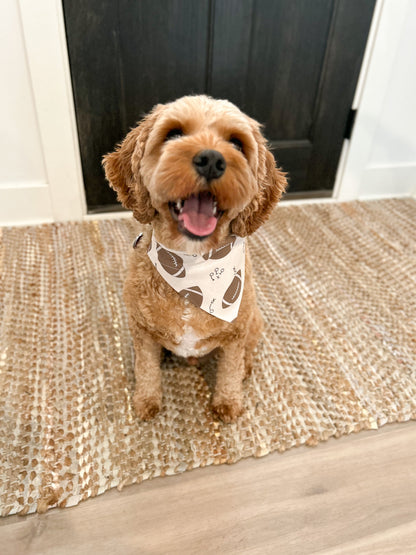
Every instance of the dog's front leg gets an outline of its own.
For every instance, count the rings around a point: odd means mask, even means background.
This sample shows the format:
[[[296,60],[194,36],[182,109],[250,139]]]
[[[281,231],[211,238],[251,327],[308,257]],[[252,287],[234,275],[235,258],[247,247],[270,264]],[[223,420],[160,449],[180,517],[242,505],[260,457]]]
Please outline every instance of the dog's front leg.
[[[239,341],[222,348],[218,363],[217,377],[215,389],[212,402],[212,409],[223,421],[228,423],[233,421],[243,413],[243,380],[245,376],[244,357],[244,346]]]
[[[133,402],[136,414],[141,420],[148,420],[154,417],[161,409],[162,399],[161,373],[160,364],[161,346],[150,337],[150,336],[143,328],[130,326],[132,331],[135,355],[135,379],[136,381]]]

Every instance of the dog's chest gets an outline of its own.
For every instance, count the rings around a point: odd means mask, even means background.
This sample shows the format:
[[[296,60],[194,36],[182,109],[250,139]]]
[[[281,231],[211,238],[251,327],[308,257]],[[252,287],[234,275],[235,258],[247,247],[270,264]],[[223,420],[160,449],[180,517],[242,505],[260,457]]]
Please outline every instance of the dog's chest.
[[[200,357],[208,353],[209,349],[197,346],[199,342],[200,344],[201,337],[198,336],[196,332],[191,326],[185,325],[182,336],[178,338],[179,342],[175,344],[172,350],[175,354],[184,358],[195,357]]]
[[[212,346],[208,345],[207,337],[200,328],[192,325],[191,310],[186,300],[187,306],[182,315],[181,321],[183,325],[181,331],[176,335],[174,344],[168,347],[173,353],[184,358],[195,357],[201,357],[207,354],[212,350]]]

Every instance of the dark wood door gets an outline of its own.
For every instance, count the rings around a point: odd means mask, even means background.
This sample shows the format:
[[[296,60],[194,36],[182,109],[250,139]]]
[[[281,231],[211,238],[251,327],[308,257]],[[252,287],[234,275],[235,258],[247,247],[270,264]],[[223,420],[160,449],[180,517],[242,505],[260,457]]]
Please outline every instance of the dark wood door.
[[[202,93],[231,100],[247,113],[265,125],[265,135],[271,143],[278,163],[289,172],[289,192],[328,194],[332,190],[346,127],[376,0],[63,0],[68,46],[87,203],[90,211],[105,209],[116,203],[114,193],[105,183],[100,160],[155,103],[169,101],[185,94]]]

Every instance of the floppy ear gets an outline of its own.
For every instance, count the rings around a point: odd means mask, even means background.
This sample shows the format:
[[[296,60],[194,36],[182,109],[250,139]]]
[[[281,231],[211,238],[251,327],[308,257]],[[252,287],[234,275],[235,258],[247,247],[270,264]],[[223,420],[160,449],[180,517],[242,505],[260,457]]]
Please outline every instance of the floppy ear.
[[[143,156],[147,139],[156,120],[161,106],[156,106],[141,122],[138,127],[132,129],[121,143],[117,147],[115,151],[103,157],[103,164],[106,177],[109,182],[111,187],[117,192],[117,197],[124,207],[132,211],[135,218],[142,223],[149,223],[155,217],[155,210],[152,206],[150,196],[142,181],[140,173],[140,163]]]
[[[250,203],[231,223],[232,232],[243,237],[253,233],[267,220],[276,204],[280,199],[287,185],[286,173],[277,168],[274,156],[267,148],[265,139],[259,131],[257,122],[252,120],[255,125],[253,132],[255,138],[258,144],[258,171],[257,175],[258,183],[258,191],[256,195]]]

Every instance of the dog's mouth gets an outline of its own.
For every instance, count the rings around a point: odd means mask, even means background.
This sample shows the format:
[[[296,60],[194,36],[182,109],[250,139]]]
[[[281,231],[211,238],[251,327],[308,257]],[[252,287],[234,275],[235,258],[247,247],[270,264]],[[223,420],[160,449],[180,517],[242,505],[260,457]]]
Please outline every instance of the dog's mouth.
[[[169,202],[169,207],[172,217],[178,224],[178,230],[182,233],[193,239],[202,240],[210,236],[215,230],[218,222],[222,214],[218,207],[216,198],[209,191],[204,191],[197,194],[193,194],[185,199],[181,199]]]

